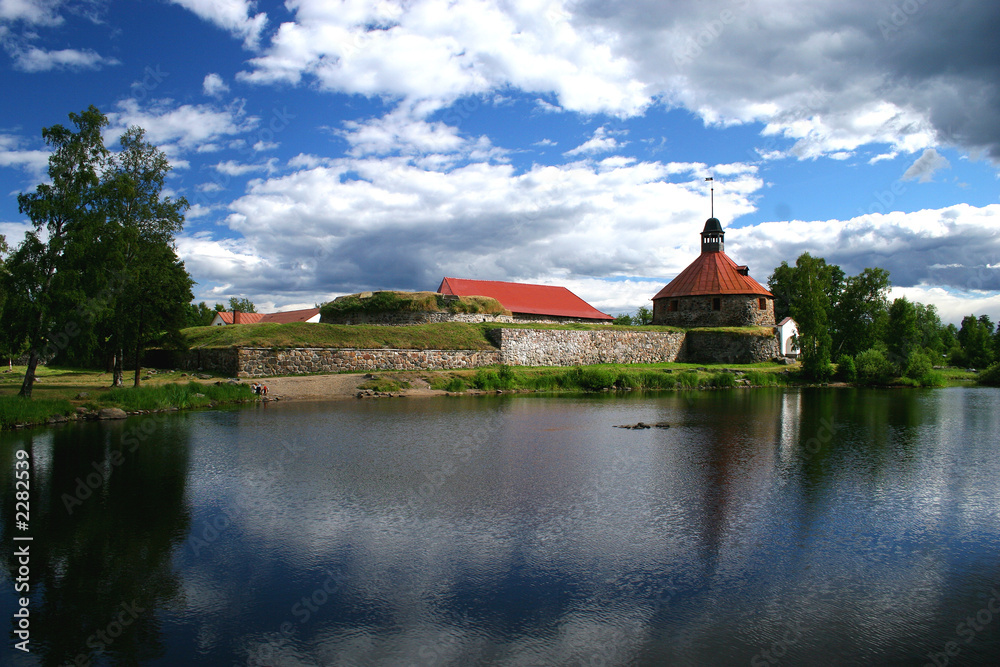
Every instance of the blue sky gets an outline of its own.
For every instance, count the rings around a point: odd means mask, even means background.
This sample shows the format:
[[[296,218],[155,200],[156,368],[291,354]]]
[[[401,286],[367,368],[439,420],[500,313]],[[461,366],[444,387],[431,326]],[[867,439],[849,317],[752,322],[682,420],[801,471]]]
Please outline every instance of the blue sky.
[[[947,322],[974,312],[1000,319],[1000,51],[1000,5],[958,0],[677,1],[461,0],[290,0],[284,4],[238,0],[0,0],[0,71],[5,102],[0,109],[0,232],[14,246],[26,227],[15,197],[45,179],[46,149],[39,132],[92,104],[110,117],[109,144],[129,125],[141,125],[172,161],[168,192],[192,203],[176,247],[194,278],[196,299],[223,303],[231,296],[250,297],[262,311],[307,307],[345,293],[371,289],[433,289],[446,276],[563,284],[607,313],[634,312],[693,259],[709,208],[705,177],[715,178],[715,212],[727,230],[726,251],[763,284],[775,266],[808,250],[854,274],[871,265],[891,271],[893,294],[936,305]]]

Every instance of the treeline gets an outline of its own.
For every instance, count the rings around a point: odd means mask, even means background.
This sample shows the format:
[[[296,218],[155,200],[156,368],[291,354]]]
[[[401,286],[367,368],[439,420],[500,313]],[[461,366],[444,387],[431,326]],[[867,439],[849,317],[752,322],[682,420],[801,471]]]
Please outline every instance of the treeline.
[[[963,367],[986,368],[1000,357],[1000,331],[987,316],[966,315],[960,327],[942,322],[935,307],[901,298],[889,302],[890,276],[884,268],[867,268],[855,276],[846,276],[840,267],[804,252],[792,267],[784,261],[769,278],[768,287],[775,297],[775,315],[778,321],[789,315],[799,324],[798,341],[805,373],[815,380],[827,380],[837,375],[839,380],[882,383],[900,379],[916,384],[940,384],[942,380],[932,367],[946,364]]]
[[[15,358],[27,355],[27,369],[19,394],[30,397],[38,363],[54,358],[63,363],[82,366],[108,365],[113,371],[113,385],[122,386],[125,356],[140,360],[147,345],[172,339],[190,320],[193,281],[174,251],[174,236],[182,229],[187,200],[164,195],[164,180],[171,168],[165,154],[145,140],[145,130],[131,126],[119,139],[116,151],[105,146],[102,132],[109,119],[93,106],[79,114],[69,114],[73,128],[57,125],[42,129],[42,136],[52,150],[48,163],[48,181],[18,196],[19,210],[32,224],[23,242],[10,250],[0,237],[0,356]],[[139,361],[135,365],[135,384],[139,381]]]
[[[216,303],[214,309],[207,306],[205,302],[199,302],[197,305],[193,304],[188,304],[188,309],[186,319],[186,327],[206,326],[210,325],[218,312],[223,312],[228,309],[224,304]],[[246,298],[241,298],[231,297],[229,301],[228,311],[238,311],[246,313],[257,313],[256,308],[254,303]]]

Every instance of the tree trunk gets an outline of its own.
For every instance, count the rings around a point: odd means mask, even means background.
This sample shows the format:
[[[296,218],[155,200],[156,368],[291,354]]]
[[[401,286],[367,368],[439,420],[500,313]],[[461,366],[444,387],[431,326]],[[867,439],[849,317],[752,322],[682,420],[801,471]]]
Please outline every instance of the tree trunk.
[[[120,347],[116,349],[113,374],[112,387],[119,387],[123,386],[123,351]]]
[[[135,343],[135,364],[134,387],[140,387],[140,376],[142,355],[143,315],[143,309],[140,307]]]
[[[36,349],[31,349],[29,356],[28,363],[24,378],[19,394],[23,398],[31,398],[32,391],[35,378],[35,374],[39,359],[39,355]]]
[[[134,379],[134,387],[140,387],[140,379],[141,365],[140,360],[142,357],[142,348],[141,343],[137,343],[135,352],[136,356]]]

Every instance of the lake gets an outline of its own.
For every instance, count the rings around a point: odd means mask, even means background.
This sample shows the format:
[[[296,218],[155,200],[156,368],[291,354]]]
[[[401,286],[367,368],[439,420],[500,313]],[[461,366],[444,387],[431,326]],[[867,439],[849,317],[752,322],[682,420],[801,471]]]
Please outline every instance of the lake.
[[[1000,665],[1000,389],[877,390],[818,388],[546,397],[529,395],[268,404],[250,408],[157,415],[0,434],[4,573],[0,617],[8,629],[0,663],[14,665],[402,665]],[[16,649],[20,603],[15,589],[23,546],[29,545],[29,654]],[[30,523],[24,532],[14,518],[17,460],[30,463]],[[628,431],[614,425],[665,422],[670,427]]]

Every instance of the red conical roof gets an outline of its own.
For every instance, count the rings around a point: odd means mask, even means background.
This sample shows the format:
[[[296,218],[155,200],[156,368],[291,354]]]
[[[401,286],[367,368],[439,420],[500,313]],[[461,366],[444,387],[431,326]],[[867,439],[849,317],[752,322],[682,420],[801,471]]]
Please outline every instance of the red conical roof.
[[[704,252],[673,280],[657,293],[653,299],[703,295],[757,295],[774,297],[769,291],[746,273],[747,269],[738,265],[723,252]]]

